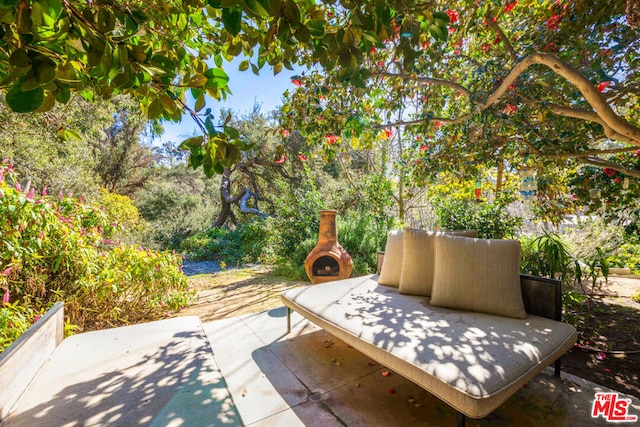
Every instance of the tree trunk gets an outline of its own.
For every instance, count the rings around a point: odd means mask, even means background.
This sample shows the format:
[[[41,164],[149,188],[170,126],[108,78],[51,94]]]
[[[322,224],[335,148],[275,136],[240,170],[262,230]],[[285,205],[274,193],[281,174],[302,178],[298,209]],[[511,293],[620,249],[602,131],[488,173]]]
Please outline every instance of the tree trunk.
[[[503,176],[504,168],[504,163],[502,159],[500,159],[498,163],[497,170],[496,186],[495,190],[495,194],[496,198],[497,198],[502,189]]]

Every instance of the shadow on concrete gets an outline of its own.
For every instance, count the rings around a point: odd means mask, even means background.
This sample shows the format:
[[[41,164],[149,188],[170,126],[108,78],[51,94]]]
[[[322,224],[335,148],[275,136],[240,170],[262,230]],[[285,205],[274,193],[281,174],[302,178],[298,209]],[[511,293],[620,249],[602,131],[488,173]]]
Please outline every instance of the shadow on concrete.
[[[162,345],[149,352],[152,346],[131,342],[124,346],[120,344],[122,351],[111,352],[103,345],[86,345],[86,341],[74,343],[74,337],[78,342],[88,333],[65,339],[67,345],[36,379],[3,427],[22,426],[144,426],[238,426],[242,424],[227,390],[225,382],[213,360],[210,347],[202,331],[177,332]],[[82,343],[82,355],[75,353]],[[143,346],[146,352],[139,351]]]

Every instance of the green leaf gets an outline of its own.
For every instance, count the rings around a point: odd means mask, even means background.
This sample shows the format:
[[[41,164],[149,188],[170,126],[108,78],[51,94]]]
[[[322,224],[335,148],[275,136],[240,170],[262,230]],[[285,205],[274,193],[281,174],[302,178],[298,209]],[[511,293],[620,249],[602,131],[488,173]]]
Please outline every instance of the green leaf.
[[[257,0],[244,0],[245,10],[256,16],[261,17],[269,17],[270,15],[263,5]]]
[[[20,113],[27,113],[35,111],[44,103],[44,89],[40,86],[31,90],[21,90],[21,81],[17,81],[6,94],[6,102],[13,111]]]
[[[185,140],[181,143],[180,147],[184,149],[190,149],[202,147],[201,146],[204,140],[204,137],[200,135],[201,136],[197,136],[191,137]]]
[[[312,37],[321,37],[325,35],[324,21],[313,19],[307,22],[307,28]]]
[[[162,102],[157,98],[151,102],[151,103],[148,108],[148,114],[147,112],[148,117],[150,120],[158,117],[163,113],[164,109],[162,105]]]
[[[433,12],[432,14],[433,18],[445,21],[447,23],[451,22],[450,21],[450,19],[448,15],[444,12]]]
[[[33,66],[34,75],[37,82],[41,84],[45,84],[53,81],[56,77],[56,68],[54,64],[47,62],[36,62]]]
[[[26,49],[20,48],[11,53],[9,60],[10,65],[17,67],[25,68],[31,65],[31,61],[27,53]]]
[[[239,71],[246,71],[249,67],[249,60],[243,60],[239,65]]]
[[[195,88],[204,86],[207,83],[208,79],[205,75],[201,74],[198,73],[191,77],[188,84],[189,87]]]
[[[205,106],[205,98],[204,93],[202,93],[196,98],[195,107],[195,111],[198,112]]]
[[[240,138],[240,134],[238,130],[230,126],[224,126],[224,133],[228,138],[232,139],[236,139]]]
[[[210,68],[203,74],[208,78],[210,82],[213,82],[215,88],[220,88],[226,87],[229,80],[229,78],[222,68]]]
[[[222,18],[225,29],[231,34],[235,36],[239,33],[241,29],[242,15],[242,9],[238,6],[232,8],[222,8]]]

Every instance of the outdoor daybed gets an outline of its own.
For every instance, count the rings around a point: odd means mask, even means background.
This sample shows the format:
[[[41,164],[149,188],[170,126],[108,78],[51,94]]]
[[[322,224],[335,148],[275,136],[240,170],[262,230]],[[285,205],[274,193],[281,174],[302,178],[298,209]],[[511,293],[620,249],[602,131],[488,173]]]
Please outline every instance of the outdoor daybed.
[[[523,276],[519,273],[520,246],[518,241],[481,239],[407,229],[390,233],[380,274],[306,286],[286,291],[280,296],[290,313],[292,309],[361,352],[414,382],[458,411],[458,425],[464,425],[465,417],[482,418],[493,411],[547,366],[556,362],[556,375],[560,376],[558,358],[571,348],[577,339],[576,328],[560,321],[560,282],[552,280]]]

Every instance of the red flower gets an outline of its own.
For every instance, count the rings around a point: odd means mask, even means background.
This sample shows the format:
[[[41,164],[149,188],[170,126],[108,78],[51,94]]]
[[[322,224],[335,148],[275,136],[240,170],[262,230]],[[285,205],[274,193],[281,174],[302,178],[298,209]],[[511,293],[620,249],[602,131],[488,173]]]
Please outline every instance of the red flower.
[[[374,46],[372,46],[370,52],[372,55],[376,53],[376,47]]]
[[[329,145],[333,145],[337,142],[339,137],[336,135],[326,135],[325,138],[326,140]]]
[[[2,303],[3,301],[3,306],[7,305],[9,302],[10,295],[8,290],[6,290],[3,296]]]
[[[303,154],[299,154],[298,156],[301,161],[306,161],[309,159]]]
[[[505,12],[508,13],[516,7],[518,2],[516,0],[512,3],[506,4],[504,8]]]
[[[509,91],[514,90],[515,87],[512,83],[508,88]]]
[[[452,27],[449,27],[447,31],[448,31],[449,34],[452,34],[456,32],[456,29]]]
[[[284,153],[279,159],[275,160],[275,163],[280,164],[284,163],[286,160],[286,156]]]
[[[557,30],[560,22],[562,18],[562,15],[558,15],[554,13],[547,21],[545,26],[551,30]]]
[[[302,81],[298,78],[293,76],[291,80],[293,84],[299,87],[302,85]]]
[[[389,128],[385,128],[384,132],[385,134],[385,138],[388,139],[393,135],[393,129]]]
[[[493,43],[494,45],[498,45],[496,44],[500,43],[501,39],[500,36],[497,35],[494,40]]]
[[[434,127],[438,128],[442,126],[444,123],[440,121],[436,120],[434,121],[433,122]]]
[[[640,155],[640,150],[638,150],[634,155],[634,157],[639,157]]]
[[[379,67],[382,68],[384,66],[384,62],[383,61],[379,61],[375,64]]]
[[[45,197],[47,196],[47,186],[44,186],[42,190],[42,196]]]
[[[623,180],[621,179],[623,178],[617,177],[614,180],[614,182],[618,184],[622,183]]]
[[[613,177],[616,173],[616,171],[612,169],[607,167],[608,168],[604,168],[603,171],[604,174],[610,177]]]
[[[491,46],[489,43],[486,43],[481,46],[481,50],[485,51],[483,52],[488,52],[490,50]]]
[[[506,107],[503,109],[503,113],[510,115],[514,113],[518,110],[517,106],[510,104],[507,103]]]
[[[6,276],[7,275],[11,272],[12,268],[13,267],[7,267],[1,274]],[[8,294],[8,291],[7,292]]]
[[[422,152],[427,151],[429,148],[429,146],[425,144],[424,144],[420,146],[419,150]]]
[[[456,22],[458,20],[459,16],[458,12],[454,10],[448,9],[446,12],[452,24]]]
[[[497,22],[497,18],[494,16],[495,17],[491,17],[493,18],[491,19],[493,23]],[[483,25],[487,25],[487,21],[485,18],[483,21]]]
[[[425,41],[422,45],[422,49],[425,50],[429,48],[430,44],[428,41]]]
[[[286,138],[289,137],[290,133],[288,130],[284,129],[281,130],[281,135]]]
[[[599,83],[597,87],[598,92],[602,92],[609,86],[614,83],[611,81],[606,81]]]
[[[30,188],[28,195],[25,197],[29,200],[34,200],[35,196],[35,190],[32,186],[32,188]]]
[[[21,186],[20,183],[16,182],[15,184],[15,188],[18,193],[19,193],[23,190],[21,190]]]

